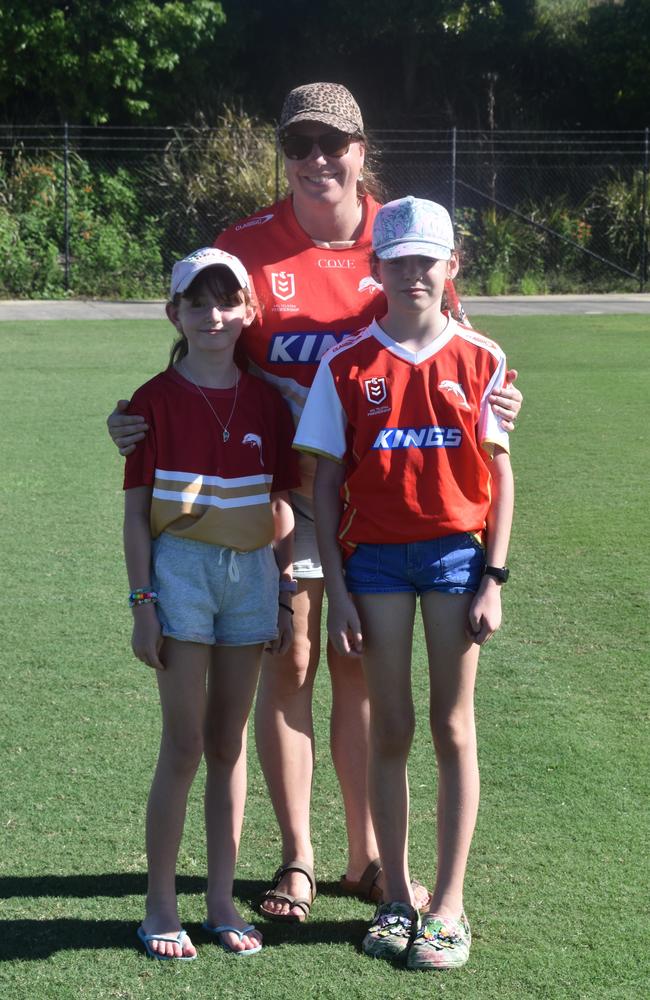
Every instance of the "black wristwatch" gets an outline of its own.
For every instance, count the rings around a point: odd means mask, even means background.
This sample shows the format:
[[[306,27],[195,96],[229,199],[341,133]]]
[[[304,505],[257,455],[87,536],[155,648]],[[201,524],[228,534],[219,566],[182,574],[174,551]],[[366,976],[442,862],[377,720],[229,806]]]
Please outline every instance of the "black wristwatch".
[[[509,575],[509,568],[505,567],[499,567],[487,565],[484,569],[484,575],[492,576],[501,584],[507,582]]]

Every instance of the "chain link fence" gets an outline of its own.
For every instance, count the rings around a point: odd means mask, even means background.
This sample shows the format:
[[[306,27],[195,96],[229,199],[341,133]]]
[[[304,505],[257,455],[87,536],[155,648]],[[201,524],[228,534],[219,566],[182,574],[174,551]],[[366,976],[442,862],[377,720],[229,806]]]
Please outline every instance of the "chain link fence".
[[[224,227],[284,194],[286,188],[272,128],[148,128],[12,126],[0,127],[0,296],[54,296],[70,294],[110,297],[148,297],[163,294],[172,260],[199,245],[210,243]],[[639,290],[647,288],[649,130],[618,132],[467,131],[457,129],[433,131],[384,130],[370,133],[370,154],[387,199],[411,194],[445,203],[454,218],[463,253],[463,287],[466,293]]]

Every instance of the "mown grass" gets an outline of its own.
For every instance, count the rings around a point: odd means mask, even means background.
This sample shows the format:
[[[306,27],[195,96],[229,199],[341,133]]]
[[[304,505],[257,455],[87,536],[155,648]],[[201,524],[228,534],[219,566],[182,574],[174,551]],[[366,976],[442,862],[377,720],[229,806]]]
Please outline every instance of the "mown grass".
[[[143,810],[157,748],[159,711],[152,675],[131,657],[120,541],[122,463],[105,434],[104,420],[113,403],[164,365],[170,330],[161,322],[1,323],[3,464],[2,488],[3,648],[0,744],[2,748],[0,992],[10,998],[301,998],[526,998],[630,1000],[646,996],[650,973],[647,894],[648,816],[648,394],[650,359],[650,322],[646,316],[493,318],[483,324],[520,370],[527,403],[512,441],[518,493],[503,630],[483,652],[477,694],[483,800],[467,878],[466,905],[475,934],[469,967],[451,975],[408,974],[362,957],[358,946],[371,911],[364,903],[335,896],[335,882],[345,868],[345,840],[341,806],[327,747],[329,696],[325,669],[317,686],[318,766],[315,779],[313,825],[321,892],[308,925],[294,929],[262,922],[266,948],[255,960],[234,960],[200,935],[205,867],[199,780],[193,792],[179,866],[182,918],[199,945],[199,961],[190,965],[147,961],[134,940],[144,892]],[[427,730],[424,646],[419,635],[413,667],[419,720],[411,767],[413,870],[430,882],[435,862],[434,769]],[[250,789],[236,890],[246,913],[279,860],[277,831],[256,760],[251,752]]]

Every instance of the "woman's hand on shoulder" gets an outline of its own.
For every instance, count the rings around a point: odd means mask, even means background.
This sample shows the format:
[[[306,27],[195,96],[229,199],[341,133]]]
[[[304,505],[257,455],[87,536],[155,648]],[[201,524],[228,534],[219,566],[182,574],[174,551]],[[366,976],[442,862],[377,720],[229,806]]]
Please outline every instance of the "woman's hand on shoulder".
[[[515,422],[522,406],[523,396],[517,387],[513,384],[518,376],[517,370],[511,369],[506,372],[506,380],[504,386],[490,395],[489,400],[495,412],[501,419],[506,430],[511,431],[515,429]]]
[[[159,656],[163,640],[160,624],[154,604],[143,604],[133,609],[133,617],[132,648],[135,656],[145,664],[155,669],[164,670],[165,668]]]
[[[144,439],[148,426],[143,417],[135,414],[129,414],[125,412],[129,405],[129,400],[119,400],[114,411],[107,417],[107,425],[110,436],[122,456],[127,456],[133,452],[137,443]]]

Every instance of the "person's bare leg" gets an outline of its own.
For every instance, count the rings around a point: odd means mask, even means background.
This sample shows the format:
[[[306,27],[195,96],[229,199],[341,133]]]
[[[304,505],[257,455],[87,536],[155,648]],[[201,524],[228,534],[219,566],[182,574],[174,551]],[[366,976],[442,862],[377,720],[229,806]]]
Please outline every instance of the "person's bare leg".
[[[145,918],[141,925],[146,934],[176,935],[181,927],[177,909],[176,892],[176,863],[184,825],[187,797],[203,752],[203,723],[205,707],[205,679],[210,654],[209,647],[192,643],[183,643],[167,638],[163,644],[162,657],[166,670],[156,672],[159,690],[163,723],[159,756],[148,800],[146,823],[146,845],[148,865],[148,883]],[[176,943],[152,941],[151,948],[159,954],[178,957],[197,954],[188,937],[182,948]]]
[[[429,911],[456,920],[463,911],[463,886],[469,851],[476,821],[479,799],[479,779],[474,712],[474,688],[480,648],[468,639],[464,630],[472,595],[453,595],[430,592],[422,596],[421,603],[429,660],[431,699],[430,711],[431,727],[438,765],[437,839],[438,843],[437,877]]]
[[[255,693],[262,653],[262,645],[214,647],[208,679],[208,700],[205,721],[204,751],[207,771],[205,795],[205,814],[208,864],[207,921],[211,926],[230,925],[241,931],[248,924],[236,910],[232,896],[234,873],[241,833],[246,795],[246,744],[247,722]],[[241,951],[258,947],[263,937],[257,930],[240,939],[233,933],[223,932],[224,941],[232,950]]]
[[[361,662],[338,655],[329,642],[327,653],[332,687],[332,709],[330,729],[331,753],[343,797],[348,843],[348,861],[345,876],[355,882],[359,880],[369,863],[380,855],[372,821],[368,796],[368,776],[369,706],[367,685]]]
[[[364,640],[363,664],[370,698],[370,731],[368,781],[370,805],[383,868],[385,901],[413,903],[408,864],[408,814],[409,806],[407,763],[415,725],[411,688],[411,659],[415,597],[412,593],[390,594],[357,594],[354,598],[360,615]]]
[[[310,833],[310,807],[314,753],[314,739],[312,713],[313,684],[320,654],[320,622],[323,593],[323,580],[298,580],[299,590],[293,601],[294,644],[285,656],[264,655],[255,712],[256,743],[259,757],[282,837],[282,863],[300,860],[313,868],[313,852]],[[310,884],[303,874],[290,872],[284,877],[277,887],[277,891],[294,896],[310,898]],[[286,915],[290,909],[286,903],[267,900],[263,907],[269,912]],[[297,906],[292,912],[300,919],[304,919],[304,912]]]

